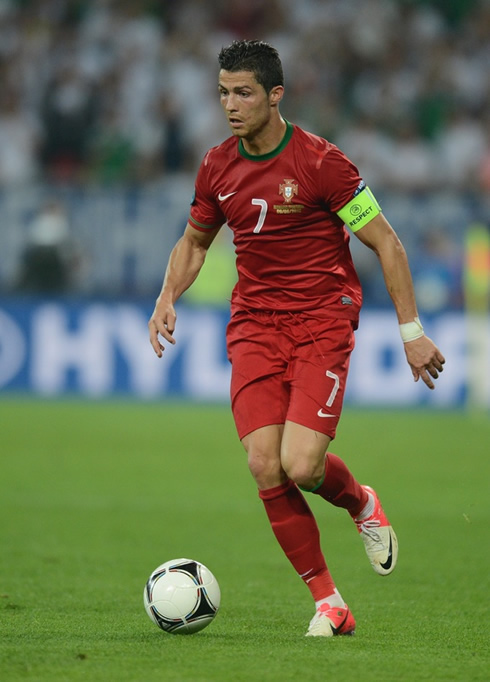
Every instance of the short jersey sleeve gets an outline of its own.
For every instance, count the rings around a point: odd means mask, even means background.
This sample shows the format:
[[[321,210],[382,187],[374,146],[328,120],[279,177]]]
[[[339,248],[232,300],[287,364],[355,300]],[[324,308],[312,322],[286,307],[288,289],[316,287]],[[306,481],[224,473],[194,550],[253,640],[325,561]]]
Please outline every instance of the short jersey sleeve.
[[[357,168],[348,158],[343,152],[334,145],[330,143],[322,168],[321,191],[325,202],[332,213],[337,213],[348,203],[365,187],[365,183],[360,176]]]
[[[202,230],[213,229],[221,226],[227,221],[219,206],[213,193],[210,178],[209,152],[204,158],[198,171],[196,179],[194,196],[191,205],[190,215],[189,219],[194,226]]]

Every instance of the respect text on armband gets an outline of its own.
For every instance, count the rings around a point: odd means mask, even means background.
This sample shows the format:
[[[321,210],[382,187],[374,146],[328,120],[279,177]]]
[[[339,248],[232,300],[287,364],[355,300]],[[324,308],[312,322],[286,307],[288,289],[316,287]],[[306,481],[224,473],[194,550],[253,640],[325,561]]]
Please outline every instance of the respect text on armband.
[[[337,213],[337,214],[352,231],[357,231],[381,212],[381,208],[367,186],[365,188]]]
[[[373,206],[369,206],[369,207],[352,220],[350,221],[349,222],[349,227],[353,227],[354,226],[368,216],[372,212],[374,208]]]

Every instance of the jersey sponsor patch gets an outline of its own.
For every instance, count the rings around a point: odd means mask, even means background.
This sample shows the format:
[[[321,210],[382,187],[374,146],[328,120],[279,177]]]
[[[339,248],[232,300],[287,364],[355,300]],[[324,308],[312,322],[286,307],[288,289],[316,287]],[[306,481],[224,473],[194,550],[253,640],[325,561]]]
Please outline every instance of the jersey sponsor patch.
[[[381,208],[367,185],[363,190],[341,209],[337,214],[350,229],[354,232],[359,230],[381,212]]]

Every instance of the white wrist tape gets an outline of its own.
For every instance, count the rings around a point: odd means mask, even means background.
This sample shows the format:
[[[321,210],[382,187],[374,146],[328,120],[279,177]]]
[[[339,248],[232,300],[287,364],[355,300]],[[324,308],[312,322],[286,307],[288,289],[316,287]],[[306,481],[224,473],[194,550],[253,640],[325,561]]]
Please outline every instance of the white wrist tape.
[[[421,323],[419,317],[415,317],[413,321],[408,323],[404,323],[399,325],[400,333],[403,343],[406,343],[418,339],[424,335],[424,331]]]

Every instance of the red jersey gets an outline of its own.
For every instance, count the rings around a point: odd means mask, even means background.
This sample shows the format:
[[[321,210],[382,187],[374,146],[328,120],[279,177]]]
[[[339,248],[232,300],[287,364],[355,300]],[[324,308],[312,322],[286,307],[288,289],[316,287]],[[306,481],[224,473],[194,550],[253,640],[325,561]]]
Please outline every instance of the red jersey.
[[[232,312],[242,309],[251,310],[296,311],[319,309],[327,316],[357,321],[362,300],[361,286],[354,267],[349,248],[349,234],[337,214],[364,186],[357,169],[335,145],[288,122],[284,139],[276,149],[266,155],[254,156],[247,153],[241,140],[232,137],[207,152],[197,174],[194,199],[191,206],[190,221],[197,230],[206,230],[227,223],[234,233],[238,279],[232,295]]]

